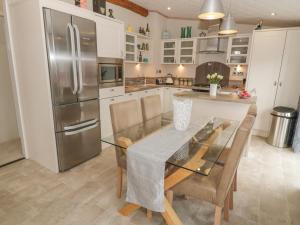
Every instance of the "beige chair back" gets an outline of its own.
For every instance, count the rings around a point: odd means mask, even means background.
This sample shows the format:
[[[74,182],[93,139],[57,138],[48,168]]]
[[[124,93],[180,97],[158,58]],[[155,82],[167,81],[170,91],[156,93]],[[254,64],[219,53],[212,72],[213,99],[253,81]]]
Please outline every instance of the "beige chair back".
[[[110,105],[111,120],[112,124],[113,132],[117,133],[125,129],[143,122],[142,119],[141,111],[140,106],[137,101],[138,100],[132,100],[124,102],[118,103],[117,103]],[[126,156],[124,152],[121,148],[117,147],[116,148],[116,155],[117,165],[122,168],[125,169],[127,168],[127,163]]]
[[[162,112],[161,100],[160,95],[154,95],[150,96],[144,97],[141,99],[142,113],[144,121],[148,120],[160,115]]]
[[[238,129],[232,144],[232,146],[226,162],[225,163],[224,169],[217,189],[217,202],[216,200],[217,205],[222,206],[223,206],[226,197],[228,193],[234,178],[235,173],[237,169],[243,151],[247,143],[248,138],[255,121],[255,117],[251,116],[246,116],[246,117]]]
[[[143,122],[140,107],[137,101],[138,100],[132,100],[128,101],[112,104],[110,106],[111,119],[113,131],[115,133],[119,132],[127,128],[138,124]]]

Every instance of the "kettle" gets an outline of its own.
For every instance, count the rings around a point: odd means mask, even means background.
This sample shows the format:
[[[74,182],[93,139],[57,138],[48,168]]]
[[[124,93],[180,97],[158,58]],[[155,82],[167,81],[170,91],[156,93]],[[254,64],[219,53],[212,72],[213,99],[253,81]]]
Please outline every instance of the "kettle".
[[[170,74],[167,74],[166,84],[171,85],[173,85],[174,82],[173,81],[172,74],[168,73]]]

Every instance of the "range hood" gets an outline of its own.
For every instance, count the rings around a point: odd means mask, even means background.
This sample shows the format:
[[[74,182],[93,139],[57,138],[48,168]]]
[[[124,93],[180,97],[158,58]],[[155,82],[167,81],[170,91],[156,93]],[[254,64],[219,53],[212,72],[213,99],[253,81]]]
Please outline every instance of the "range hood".
[[[224,37],[219,37],[218,34],[220,24],[216,24],[208,27],[208,36],[202,39],[200,39],[200,49],[199,53],[202,54],[222,54],[226,53],[222,42],[224,39]],[[201,47],[201,46],[204,46],[202,50]]]

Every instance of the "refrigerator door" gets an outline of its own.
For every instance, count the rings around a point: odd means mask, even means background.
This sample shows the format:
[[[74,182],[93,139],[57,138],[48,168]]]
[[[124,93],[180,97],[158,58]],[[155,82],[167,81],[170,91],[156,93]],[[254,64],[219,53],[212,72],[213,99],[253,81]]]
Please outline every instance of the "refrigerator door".
[[[55,121],[55,128],[56,132],[60,132],[69,130],[73,130],[90,125],[98,121],[100,116],[99,111],[99,100],[89,100],[91,101],[87,101],[71,104],[58,106],[54,107]],[[100,137],[100,133],[98,137],[99,139]]]
[[[96,32],[96,26],[95,22],[85,19],[73,16],[72,18],[72,22],[74,29],[76,46],[77,60],[78,84],[79,82],[78,97],[79,101],[83,101],[91,99],[95,99],[98,98],[99,92],[98,84],[97,65],[96,59],[97,55]]]
[[[50,81],[51,85],[52,101],[54,105],[60,105],[70,103],[78,102],[77,95],[78,84],[77,77],[75,39],[74,29],[72,29],[71,16],[57,11],[48,9],[44,9],[44,17],[45,25],[46,39],[48,54],[48,61]]]
[[[80,128],[76,130],[61,132],[56,134],[57,145],[58,149],[59,169],[61,172],[69,169],[75,166],[92,158],[97,155],[101,152],[100,135],[100,122],[95,123],[90,125],[86,127]]]

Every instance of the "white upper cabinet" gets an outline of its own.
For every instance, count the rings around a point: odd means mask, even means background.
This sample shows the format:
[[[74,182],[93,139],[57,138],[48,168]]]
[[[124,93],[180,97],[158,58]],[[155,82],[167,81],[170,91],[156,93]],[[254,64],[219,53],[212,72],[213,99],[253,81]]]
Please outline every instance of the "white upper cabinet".
[[[248,34],[246,35],[238,35],[234,37],[230,37],[229,40],[228,45],[227,60],[227,64],[235,64],[244,65],[248,64],[248,58],[250,50],[251,37],[250,33],[248,36]]]
[[[162,50],[161,63],[164,64],[176,64],[177,62],[178,40],[174,39],[170,39],[168,40],[163,40],[161,44],[162,45],[161,50]]]
[[[300,94],[300,65],[299,61],[300,57],[300,29],[296,30],[288,30],[287,32],[285,48],[282,63],[280,75],[278,83],[278,89],[275,104],[277,106],[286,106],[290,107],[297,108],[297,106]]]
[[[195,38],[188,38],[184,39],[170,39],[162,40],[161,47],[162,52],[161,53],[161,63],[164,64],[194,64],[198,62],[196,62],[197,50],[197,39]]]
[[[98,57],[119,58],[124,58],[124,24],[120,22],[107,19],[100,17],[99,16],[96,20],[97,32],[97,52]]]
[[[197,41],[197,39],[192,38],[190,39],[180,39],[179,42],[179,63],[182,64],[195,64],[196,60]]]

